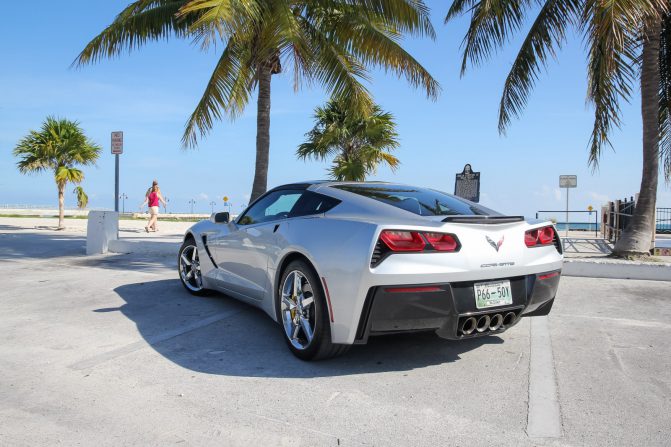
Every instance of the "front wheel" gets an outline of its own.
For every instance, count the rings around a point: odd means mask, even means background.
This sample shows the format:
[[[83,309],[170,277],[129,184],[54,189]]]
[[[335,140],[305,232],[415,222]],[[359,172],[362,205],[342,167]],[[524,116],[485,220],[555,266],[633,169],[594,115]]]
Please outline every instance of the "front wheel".
[[[290,263],[283,272],[279,287],[278,312],[284,335],[289,348],[298,358],[305,360],[323,359],[340,355],[348,349],[349,345],[336,345],[331,342],[331,335],[329,317],[329,313],[319,279],[312,268],[304,261],[297,260]]]
[[[178,271],[182,285],[192,294],[198,296],[202,296],[207,295],[209,291],[203,287],[202,276],[197,245],[194,239],[189,236],[184,242],[180,248],[178,258]]]

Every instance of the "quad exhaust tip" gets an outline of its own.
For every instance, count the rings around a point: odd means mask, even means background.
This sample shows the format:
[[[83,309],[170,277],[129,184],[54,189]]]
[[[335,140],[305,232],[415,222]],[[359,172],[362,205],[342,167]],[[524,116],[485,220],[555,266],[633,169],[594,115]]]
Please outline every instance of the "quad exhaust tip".
[[[477,323],[476,328],[477,332],[481,333],[487,330],[489,327],[491,319],[489,315],[482,315],[477,321]]]
[[[461,328],[461,332],[465,335],[469,335],[473,333],[476,329],[477,323],[476,319],[474,317],[470,317],[466,319],[462,322]]]
[[[512,325],[515,322],[516,318],[516,314],[513,312],[508,312],[503,318],[503,325],[506,326]]]
[[[489,326],[490,331],[495,331],[499,329],[503,326],[503,322],[504,318],[501,314],[496,314],[491,317],[491,320]]]
[[[471,335],[474,333],[483,333],[489,331],[497,331],[513,325],[517,319],[516,313],[511,311],[505,314],[506,315],[500,313],[470,317],[464,319],[461,323],[459,329],[461,333],[466,336]]]

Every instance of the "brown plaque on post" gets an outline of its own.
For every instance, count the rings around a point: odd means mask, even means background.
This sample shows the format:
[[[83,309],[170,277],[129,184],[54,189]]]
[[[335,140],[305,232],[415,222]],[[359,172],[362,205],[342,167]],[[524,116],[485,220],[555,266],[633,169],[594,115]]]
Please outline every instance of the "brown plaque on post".
[[[480,172],[474,172],[470,164],[466,164],[462,172],[457,174],[456,173],[455,186],[455,195],[473,202],[479,202],[480,190]]]

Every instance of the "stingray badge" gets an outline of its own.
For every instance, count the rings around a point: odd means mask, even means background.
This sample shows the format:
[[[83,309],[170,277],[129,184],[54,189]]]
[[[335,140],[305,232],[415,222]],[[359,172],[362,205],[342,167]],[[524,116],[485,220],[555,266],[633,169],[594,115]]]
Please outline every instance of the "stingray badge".
[[[488,236],[486,236],[486,239],[489,244],[498,252],[504,241],[504,236],[502,236],[500,240],[497,243]]]

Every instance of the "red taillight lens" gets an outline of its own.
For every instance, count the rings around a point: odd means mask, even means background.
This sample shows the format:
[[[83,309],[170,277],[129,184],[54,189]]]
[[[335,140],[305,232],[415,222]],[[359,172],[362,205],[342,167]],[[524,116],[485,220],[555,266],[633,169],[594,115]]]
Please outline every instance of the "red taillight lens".
[[[530,230],[525,233],[525,243],[528,247],[532,247],[542,245],[548,245],[552,244],[555,236],[554,228],[551,226],[546,226],[538,229]]]
[[[393,251],[403,251],[408,252],[417,251],[421,251],[425,248],[426,244],[424,240],[418,232],[410,231],[405,231],[385,230],[380,235],[380,239]]]
[[[537,244],[538,236],[538,230],[530,230],[525,233],[525,243],[528,247],[532,247],[536,245]]]
[[[457,250],[459,246],[457,241],[453,235],[440,233],[424,233],[424,235],[430,244],[438,251],[442,251],[453,252]]]
[[[544,245],[551,244],[553,240],[554,236],[554,230],[553,228],[548,226],[548,227],[541,228],[538,233],[538,240],[540,244]]]

